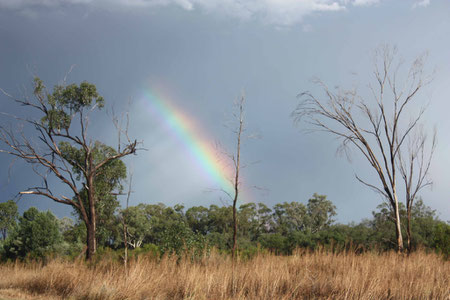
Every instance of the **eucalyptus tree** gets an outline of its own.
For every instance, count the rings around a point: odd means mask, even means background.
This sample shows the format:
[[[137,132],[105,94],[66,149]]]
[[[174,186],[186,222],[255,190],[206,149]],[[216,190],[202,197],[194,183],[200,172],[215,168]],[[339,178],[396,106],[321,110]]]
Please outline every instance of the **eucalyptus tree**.
[[[2,238],[2,240],[5,240],[9,233],[16,223],[18,216],[18,208],[16,203],[12,200],[9,200],[3,203],[0,203],[0,231]]]
[[[276,225],[275,230],[279,233],[286,235],[289,233],[296,231],[306,231],[308,219],[306,206],[302,203],[294,201],[290,203],[286,202],[276,204],[273,208],[273,217]]]
[[[147,215],[146,211],[147,205],[141,203],[140,205],[128,207],[120,213],[126,217],[126,235],[123,236],[127,239],[126,243],[134,249],[141,247],[146,238],[148,242],[150,236],[151,236],[154,225],[153,220],[153,216]]]
[[[23,216],[19,217],[19,220],[17,228],[7,240],[4,246],[4,249],[6,257],[14,259],[19,257],[20,258],[30,257],[31,258],[43,258],[48,255],[57,251],[58,246],[62,241],[62,237],[59,228],[58,220],[50,211],[44,212],[39,212],[36,208],[32,207],[24,212]]]
[[[386,45],[381,47],[376,51],[374,69],[375,85],[369,83],[367,96],[358,92],[355,88],[347,90],[339,88],[332,90],[324,83],[318,79],[313,80],[325,94],[322,98],[310,92],[304,92],[299,95],[303,100],[294,111],[293,115],[297,121],[305,119],[313,126],[313,130],[325,131],[334,135],[342,142],[339,149],[349,154],[350,149],[356,149],[368,163],[377,176],[377,181],[369,182],[356,175],[357,180],[379,193],[387,200],[394,216],[397,245],[397,249],[400,253],[404,249],[399,206],[399,193],[398,172],[403,177],[406,193],[406,204],[410,212],[414,198],[419,190],[431,183],[428,177],[429,166],[433,151],[426,151],[424,146],[428,141],[425,134],[418,134],[421,128],[420,123],[426,107],[426,103],[418,104],[420,90],[431,81],[431,76],[426,75],[424,69],[425,56],[420,56],[413,61],[409,68],[404,73],[401,62],[396,55],[396,49]],[[434,137],[429,148],[434,149]]]
[[[247,203],[240,206],[238,213],[238,217],[240,228],[240,232],[241,236],[248,237],[250,241],[256,241],[262,234],[270,232],[273,228],[272,211],[265,204],[261,203]]]
[[[209,209],[205,207],[201,206],[195,206],[188,209],[187,209],[185,214],[187,223],[191,229],[195,232],[197,232],[206,235],[210,230],[211,224],[209,216]]]
[[[307,219],[306,224],[309,230],[313,233],[318,232],[332,225],[335,220],[333,218],[336,214],[336,206],[324,195],[319,195],[314,193],[312,198],[309,199],[306,208],[306,213]]]
[[[78,212],[87,229],[86,258],[91,259],[96,252],[97,244],[96,237],[98,220],[97,216],[103,209],[104,203],[112,199],[107,199],[112,193],[112,188],[117,188],[117,180],[123,178],[123,167],[120,161],[123,157],[136,153],[139,143],[135,140],[130,140],[126,129],[115,126],[120,139],[116,150],[90,137],[88,133],[90,115],[104,106],[104,98],[98,94],[96,86],[85,81],[80,84],[65,84],[55,85],[52,91],[48,90],[42,80],[36,77],[34,81],[33,97],[16,98],[2,90],[3,94],[23,107],[32,110],[36,118],[29,118],[15,117],[17,128],[22,128],[28,124],[35,133],[29,134],[23,130],[18,130],[2,125],[0,129],[0,140],[4,146],[0,151],[11,155],[29,164],[32,169],[41,179],[41,185],[30,187],[19,195],[35,195],[49,198],[55,202],[71,206]],[[56,193],[55,187],[49,185],[50,179],[57,179],[71,194],[64,194]],[[120,174],[110,175],[118,170]]]

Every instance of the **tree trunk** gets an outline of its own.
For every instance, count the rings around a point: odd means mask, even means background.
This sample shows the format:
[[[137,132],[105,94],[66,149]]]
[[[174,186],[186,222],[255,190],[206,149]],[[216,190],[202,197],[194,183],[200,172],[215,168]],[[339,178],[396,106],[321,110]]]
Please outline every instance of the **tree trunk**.
[[[411,207],[409,206],[407,210],[407,245],[407,249],[408,253],[411,253],[412,247],[411,227]]]
[[[243,129],[243,103],[244,99],[242,96],[239,106],[239,128],[237,132],[237,143],[235,165],[234,191],[233,208],[233,240],[232,253],[233,267],[235,259],[237,244],[237,215],[236,208],[239,192],[239,184],[240,162],[240,156],[241,136]]]
[[[396,230],[397,246],[397,252],[399,253],[403,252],[403,241],[401,227],[401,222],[400,218],[398,202],[397,197],[394,193],[394,199],[395,205],[394,209],[395,217],[395,226]]]
[[[123,220],[123,229],[124,247],[124,265],[125,271],[127,271],[127,267],[128,253],[128,247],[127,232],[127,228],[125,215],[124,213]],[[127,204],[127,208],[128,210],[128,206]]]
[[[92,260],[96,252],[96,228],[95,219],[93,223],[90,222],[86,224],[87,228],[87,244],[86,259],[88,260]]]
[[[237,220],[236,211],[237,193],[233,202],[233,239],[232,254],[232,258],[233,262],[235,260],[235,256],[237,241]]]
[[[96,252],[96,207],[95,209],[96,200],[95,196],[94,179],[92,175],[87,178],[87,189],[89,208],[89,223],[87,227],[88,232],[87,239],[87,247],[88,245],[87,254],[87,260],[91,260]],[[92,165],[92,158],[90,158],[90,165]]]

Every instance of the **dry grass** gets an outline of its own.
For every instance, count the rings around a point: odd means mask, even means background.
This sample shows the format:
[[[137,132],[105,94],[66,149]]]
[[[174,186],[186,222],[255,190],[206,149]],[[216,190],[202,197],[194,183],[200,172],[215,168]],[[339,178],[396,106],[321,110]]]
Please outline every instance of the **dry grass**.
[[[33,265],[24,265],[19,263],[0,266],[0,289],[22,291],[36,295],[69,299],[450,299],[450,263],[433,254],[418,252],[408,257],[400,256],[394,253],[357,255],[353,254],[336,254],[321,252],[309,253],[299,252],[291,256],[277,256],[266,254],[260,254],[250,260],[237,262],[233,270],[232,263],[228,257],[214,254],[197,262],[167,258],[157,261],[149,259],[141,259],[130,264],[127,276],[122,266],[118,263],[104,261],[90,267],[81,262],[71,262],[53,261],[45,266]]]

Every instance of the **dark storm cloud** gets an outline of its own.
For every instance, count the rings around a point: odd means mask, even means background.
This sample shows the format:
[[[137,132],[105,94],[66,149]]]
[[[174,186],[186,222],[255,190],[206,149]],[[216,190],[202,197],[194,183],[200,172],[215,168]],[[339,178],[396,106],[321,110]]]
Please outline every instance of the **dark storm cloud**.
[[[450,65],[448,54],[450,27],[448,14],[449,4],[433,3],[425,9],[411,9],[412,4],[387,3],[367,7],[377,1],[304,1],[304,7],[320,4],[345,6],[347,11],[324,12],[320,13],[297,6],[287,12],[299,11],[294,16],[283,15],[294,1],[249,1],[246,7],[252,17],[241,17],[237,14],[213,12],[220,1],[211,1],[208,8],[205,1],[161,1],[157,2],[139,1],[132,2],[134,9],[109,9],[89,1],[62,1],[16,2],[0,0],[0,86],[17,96],[22,85],[30,87],[30,70],[37,73],[51,86],[61,80],[72,65],[76,65],[68,80],[78,82],[85,80],[95,83],[109,104],[114,104],[117,110],[124,109],[129,98],[133,98],[131,128],[131,136],[144,140],[147,151],[127,160],[128,166],[135,171],[132,204],[164,202],[169,205],[184,202],[187,206],[219,204],[220,194],[203,192],[212,187],[192,165],[192,158],[163,125],[148,113],[142,91],[151,87],[154,82],[163,82],[171,91],[174,104],[206,129],[212,143],[217,140],[230,150],[234,140],[224,125],[230,114],[233,102],[244,89],[247,99],[246,113],[249,132],[259,132],[263,138],[246,142],[243,148],[243,158],[246,162],[261,161],[244,169],[244,179],[249,187],[255,185],[266,189],[264,193],[248,188],[253,201],[260,201],[270,205],[284,201],[305,201],[315,192],[327,195],[338,206],[340,221],[358,220],[368,216],[380,201],[380,197],[355,181],[355,172],[370,180],[376,178],[365,162],[355,153],[352,163],[335,154],[337,143],[332,137],[324,134],[305,135],[300,131],[306,124],[294,125],[290,114],[298,102],[296,94],[313,88],[309,80],[313,76],[318,76],[331,85],[340,84],[349,86],[357,82],[362,90],[371,79],[371,52],[381,42],[394,42],[407,60],[426,50],[430,51],[429,65],[439,67],[436,79],[430,87],[432,101],[425,122],[438,127],[439,143],[432,171],[435,186],[422,194],[425,202],[439,210],[445,220],[450,218],[448,200],[450,189],[446,182],[450,175],[448,119],[446,112],[450,107],[444,96],[449,94],[449,71],[442,66]],[[11,180],[7,181],[10,158],[2,155],[1,190],[5,200],[36,180],[25,164],[15,168]],[[115,137],[109,117],[104,115],[92,121],[92,135],[114,145]],[[61,209],[61,205],[25,198],[21,203],[22,207],[43,203],[42,207]],[[1,111],[23,112],[2,98],[0,104]],[[27,11],[35,17],[23,17],[12,12]],[[264,16],[269,7],[279,7],[273,14]],[[266,7],[256,9],[256,3],[265,3]],[[116,8],[125,2],[115,1]],[[59,215],[68,214],[67,210],[61,210]]]

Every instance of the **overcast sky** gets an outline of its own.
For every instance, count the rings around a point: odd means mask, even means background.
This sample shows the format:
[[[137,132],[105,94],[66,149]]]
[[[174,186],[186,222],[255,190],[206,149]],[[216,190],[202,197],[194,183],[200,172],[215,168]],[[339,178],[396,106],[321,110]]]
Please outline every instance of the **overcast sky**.
[[[357,221],[371,216],[371,212],[382,201],[379,195],[357,182],[355,172],[369,180],[377,180],[366,162],[354,151],[351,162],[336,153],[338,143],[333,136],[322,133],[304,134],[305,123],[295,125],[290,115],[298,103],[297,95],[303,91],[315,89],[310,79],[317,76],[331,86],[351,87],[357,85],[364,95],[368,83],[373,82],[372,53],[382,43],[395,44],[406,63],[428,50],[427,68],[436,70],[435,80],[417,97],[418,104],[432,101],[423,120],[429,129],[436,125],[438,132],[438,144],[431,172],[434,185],[421,193],[425,203],[438,210],[442,219],[450,220],[450,121],[448,115],[450,108],[450,2],[446,0],[403,1],[385,0],[67,0],[0,0],[0,88],[19,96],[23,87],[31,88],[32,73],[38,74],[50,87],[61,81],[71,66],[75,65],[67,80],[78,83],[84,80],[94,83],[105,98],[109,107],[114,104],[116,110],[124,109],[128,100],[132,98],[130,134],[144,143],[146,150],[125,161],[135,174],[131,204],[163,202],[168,205],[182,203],[186,206],[220,204],[221,192],[209,191],[218,187],[193,157],[187,146],[152,110],[143,94],[150,89],[160,93],[180,112],[194,123],[201,138],[210,143],[220,142],[225,149],[233,149],[232,133],[225,126],[230,120],[234,100],[244,92],[246,99],[246,120],[248,133],[257,133],[262,137],[246,141],[242,148],[242,158],[248,165],[243,171],[246,201],[262,202],[270,206],[285,201],[306,201],[314,193],[325,194],[337,205],[339,222]],[[26,164],[17,163],[10,170],[11,157],[1,154],[0,201],[7,201],[22,189],[40,183]],[[113,145],[116,137],[109,116],[100,113],[89,129],[94,137]],[[52,210],[60,217],[70,214],[71,209],[40,198],[27,197],[19,201],[20,210],[33,206]],[[2,95],[0,105],[1,111],[28,114],[14,106]],[[2,124],[10,122],[3,115]]]

